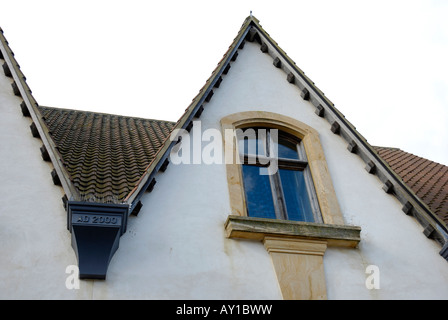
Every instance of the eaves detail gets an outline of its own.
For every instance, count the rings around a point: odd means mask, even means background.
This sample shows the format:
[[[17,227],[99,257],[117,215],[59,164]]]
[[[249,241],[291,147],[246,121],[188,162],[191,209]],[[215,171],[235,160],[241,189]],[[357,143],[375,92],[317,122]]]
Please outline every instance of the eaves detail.
[[[142,206],[140,202],[131,208],[126,198],[139,182],[146,170],[169,135],[174,125],[172,122],[89,112],[45,107],[39,106],[38,108],[47,127],[63,166],[71,182],[77,191],[77,196],[66,199],[67,221],[67,228],[71,232],[72,246],[77,256],[80,278],[97,279],[105,279],[110,261],[118,248],[121,235],[126,231],[128,217],[131,213],[136,215]]]
[[[415,218],[423,227],[425,236],[436,241],[443,246],[448,243],[447,238],[448,233],[447,222],[434,213],[428,205],[418,197],[413,189],[408,185],[402,179],[344,116],[315,84],[287,55],[260,25],[259,20],[250,15],[245,21],[237,36],[211,76],[176,125],[176,128],[183,128],[188,130],[192,120],[198,112],[202,113],[206,108],[205,103],[211,99],[216,83],[220,83],[224,75],[229,71],[231,64],[238,56],[238,50],[243,49],[246,41],[258,43],[262,53],[270,55],[273,60],[273,67],[283,70],[285,74],[285,80],[291,85],[297,86],[301,93],[299,98],[309,101],[315,108],[316,116],[323,118],[329,123],[329,130],[336,135],[338,135],[347,142],[347,152],[358,155],[366,164],[366,171],[377,176],[382,183],[385,193],[394,196],[402,204],[404,213]],[[162,150],[161,157],[168,152],[175,142],[170,145],[166,145],[166,150]]]
[[[448,166],[420,157],[396,148],[380,147],[375,146],[374,148],[378,153],[415,193],[443,222],[448,223]]]
[[[1,30],[0,35],[0,59],[4,60],[3,69],[5,75],[13,79],[11,91],[23,100],[19,107],[23,115],[31,118],[30,130],[33,136],[42,140],[41,150],[43,159],[52,163],[54,167],[51,175],[55,184],[60,184],[66,194],[64,205],[68,215],[67,226],[72,235],[72,244],[81,266],[87,266],[81,273],[84,277],[105,278],[109,262],[118,246],[119,238],[126,230],[127,215],[138,212],[141,205],[140,198],[154,187],[156,174],[166,169],[170,151],[179,141],[169,136],[176,129],[190,130],[194,119],[200,117],[227,74],[246,41],[259,43],[261,53],[272,56],[273,67],[284,71],[286,84],[297,86],[301,93],[299,98],[309,101],[315,108],[316,116],[327,120],[329,130],[347,142],[347,151],[357,155],[366,163],[366,171],[377,176],[384,185],[384,191],[398,199],[403,206],[403,212],[416,218],[423,225],[425,235],[443,245],[447,243],[445,236],[448,232],[445,219],[437,210],[445,210],[446,199],[435,207],[425,203],[424,198],[432,193],[423,184],[418,190],[409,185],[413,180],[403,181],[393,163],[382,158],[380,150],[375,150],[334,105],[296,65],[266,32],[255,17],[250,16],[244,22],[236,37],[211,75],[177,123],[162,121],[39,106],[35,100]],[[108,244],[102,247],[92,246],[96,236],[102,237]],[[441,253],[448,260],[447,245]]]
[[[396,197],[403,206],[404,213],[415,218],[423,227],[425,236],[436,241],[443,246],[448,244],[447,240],[448,232],[447,223],[440,215],[435,213],[427,203],[417,196],[415,191],[400,177],[345,117],[313,82],[296,65],[260,25],[256,19],[252,18],[252,26],[249,32],[248,41],[255,41],[259,43],[261,52],[270,55],[273,60],[273,66],[284,71],[286,81],[293,85],[297,86],[301,93],[301,98],[310,102],[315,108],[316,115],[328,121],[331,132],[347,141],[347,151],[357,155],[366,163],[366,171],[377,176],[383,184],[383,189],[386,193]]]
[[[21,98],[21,102],[16,110],[30,119],[30,136],[42,140],[41,153],[43,161],[51,162],[53,169],[50,173],[54,184],[62,187],[66,195],[62,198],[64,207],[67,212],[67,228],[71,234],[72,246],[78,259],[80,278],[105,279],[109,263],[118,248],[120,237],[126,230],[128,215],[137,214],[141,207],[141,201],[131,205],[126,201],[129,194],[137,185],[169,135],[175,123],[167,121],[161,121],[46,107],[39,106],[27,84],[26,80],[0,28],[0,57],[4,74],[12,80],[11,89],[13,94]]]

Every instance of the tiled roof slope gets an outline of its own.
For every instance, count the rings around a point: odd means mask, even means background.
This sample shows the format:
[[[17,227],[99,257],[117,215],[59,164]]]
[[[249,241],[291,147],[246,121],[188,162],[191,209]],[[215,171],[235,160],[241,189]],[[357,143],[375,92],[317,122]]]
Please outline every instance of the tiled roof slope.
[[[174,126],[173,122],[146,119],[99,113],[46,107],[39,106],[40,111],[61,156],[61,160],[69,175],[72,182],[79,192],[80,199],[74,200],[110,203],[121,203],[131,191],[135,187]]]
[[[448,166],[414,155],[396,148],[378,147],[373,147],[377,152],[414,192],[439,218],[448,223]]]

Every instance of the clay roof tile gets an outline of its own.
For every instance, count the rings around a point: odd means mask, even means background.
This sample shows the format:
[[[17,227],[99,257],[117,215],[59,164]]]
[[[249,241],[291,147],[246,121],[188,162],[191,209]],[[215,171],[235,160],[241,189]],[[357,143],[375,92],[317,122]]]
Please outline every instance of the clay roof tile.
[[[109,203],[120,203],[133,190],[164,141],[175,125],[173,122],[90,112],[39,106],[40,111],[56,145],[68,174],[81,195],[81,201],[99,201]]]
[[[414,155],[396,148],[378,147],[373,147],[378,153],[387,163],[403,180],[412,190],[439,218],[448,223],[448,166]]]

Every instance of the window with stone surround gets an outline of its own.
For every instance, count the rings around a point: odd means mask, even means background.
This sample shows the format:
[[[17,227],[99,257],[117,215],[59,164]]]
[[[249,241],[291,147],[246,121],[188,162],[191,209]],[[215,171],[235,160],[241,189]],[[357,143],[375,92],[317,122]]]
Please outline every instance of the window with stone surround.
[[[326,290],[323,257],[328,246],[356,247],[360,240],[361,227],[345,225],[343,219],[317,131],[298,120],[275,113],[260,111],[249,111],[229,115],[221,119],[221,124],[224,135],[225,160],[231,212],[225,223],[227,238],[254,240],[261,241],[271,257],[282,294],[284,299],[326,299]],[[243,135],[247,128],[266,130],[264,135],[261,130],[252,137],[252,153],[249,147],[251,139],[238,139],[238,134]],[[270,136],[278,131],[278,153],[272,157],[270,146]],[[288,182],[290,190],[285,192],[283,179]],[[269,164],[277,158],[277,167]]]
[[[238,153],[240,159],[247,214],[247,216],[287,220],[315,222],[322,222],[321,215],[305,151],[300,139],[292,135],[274,128],[252,127],[236,130],[238,143]]]

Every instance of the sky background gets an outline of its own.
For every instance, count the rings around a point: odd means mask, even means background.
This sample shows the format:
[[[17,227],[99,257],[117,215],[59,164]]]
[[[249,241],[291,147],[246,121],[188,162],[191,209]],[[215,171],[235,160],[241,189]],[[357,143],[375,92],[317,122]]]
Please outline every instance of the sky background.
[[[251,11],[270,35],[372,145],[394,147],[448,165],[448,1],[377,0],[373,1],[324,0],[304,1],[248,1],[242,0],[212,1],[84,0],[70,1],[28,0],[0,1],[0,25],[36,99],[40,105],[134,116],[155,119],[177,121],[207,80],[237,34],[243,22]]]

